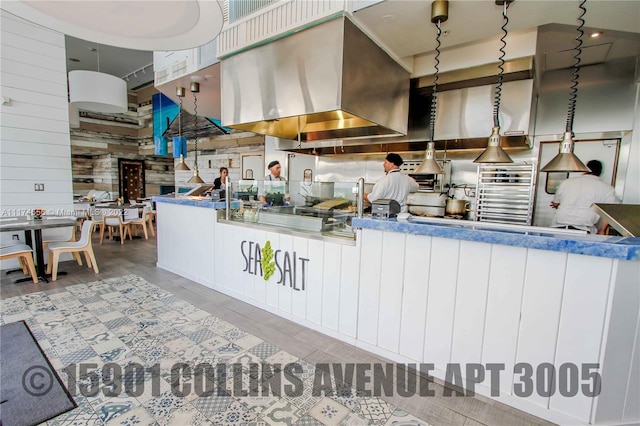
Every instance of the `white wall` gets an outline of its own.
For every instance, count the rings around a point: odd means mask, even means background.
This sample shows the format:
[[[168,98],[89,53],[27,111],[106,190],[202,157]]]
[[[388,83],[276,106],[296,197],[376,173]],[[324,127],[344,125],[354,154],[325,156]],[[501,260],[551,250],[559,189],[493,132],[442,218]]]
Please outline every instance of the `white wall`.
[[[21,209],[45,208],[49,212],[60,212],[72,209],[72,181],[65,48],[64,35],[35,25],[2,10],[0,11],[1,29],[0,95],[9,102],[0,106],[0,207],[4,216],[18,215]],[[36,183],[43,183],[45,190],[41,192],[33,191]],[[0,237],[3,241],[15,233],[3,233]]]

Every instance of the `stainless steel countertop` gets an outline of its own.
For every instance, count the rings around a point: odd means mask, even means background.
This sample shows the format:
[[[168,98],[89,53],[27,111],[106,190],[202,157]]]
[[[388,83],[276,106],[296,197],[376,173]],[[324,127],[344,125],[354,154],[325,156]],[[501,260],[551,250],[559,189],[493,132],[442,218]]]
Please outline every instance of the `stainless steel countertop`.
[[[595,209],[600,216],[610,224],[610,226],[623,236],[634,237],[640,236],[640,205],[636,204],[594,204]]]

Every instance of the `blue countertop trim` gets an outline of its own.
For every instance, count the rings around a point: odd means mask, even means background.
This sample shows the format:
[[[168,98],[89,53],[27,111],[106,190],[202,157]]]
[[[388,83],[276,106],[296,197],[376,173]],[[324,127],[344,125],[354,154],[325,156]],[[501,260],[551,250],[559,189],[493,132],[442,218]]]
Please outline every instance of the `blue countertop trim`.
[[[592,236],[570,236],[554,234],[550,227],[550,233],[534,233],[526,234],[516,231],[506,231],[469,229],[447,224],[434,224],[403,222],[399,222],[395,219],[385,220],[366,218],[354,218],[351,225],[355,228],[370,229],[436,237],[447,238],[537,249],[627,260],[640,260],[640,238],[634,237]]]
[[[153,196],[152,199],[155,202],[167,203],[191,206],[214,209],[225,209],[226,205],[224,201],[220,201],[214,202],[210,199],[203,198],[205,199],[190,198],[184,197],[176,198],[172,195],[168,196]],[[231,208],[240,208],[240,201],[231,201]]]

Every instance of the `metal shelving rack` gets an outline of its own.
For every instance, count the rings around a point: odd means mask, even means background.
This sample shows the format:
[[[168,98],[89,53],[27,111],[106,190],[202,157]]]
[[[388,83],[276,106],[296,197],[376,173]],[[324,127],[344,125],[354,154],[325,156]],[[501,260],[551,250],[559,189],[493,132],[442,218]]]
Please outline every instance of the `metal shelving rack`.
[[[512,164],[485,164],[478,164],[476,194],[476,210],[475,215],[476,221],[531,225],[533,214],[536,174],[535,164],[520,163]]]

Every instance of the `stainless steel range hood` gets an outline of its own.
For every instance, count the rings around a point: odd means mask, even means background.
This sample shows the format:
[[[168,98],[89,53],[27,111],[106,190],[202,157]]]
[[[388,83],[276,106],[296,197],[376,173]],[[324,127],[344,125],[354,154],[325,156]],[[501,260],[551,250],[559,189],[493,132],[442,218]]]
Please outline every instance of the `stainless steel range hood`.
[[[493,106],[497,64],[491,64],[458,71],[443,73],[440,78],[434,142],[437,150],[482,149],[486,147],[493,125]],[[310,153],[321,155],[327,154],[356,153],[425,151],[427,142],[430,138],[429,122],[432,91],[432,77],[412,79],[409,106],[408,131],[405,136],[385,138],[379,140],[369,139],[320,141],[301,145],[296,142],[281,140],[277,142],[278,149],[297,152]],[[535,105],[533,71],[533,57],[514,59],[507,63],[502,90],[501,125],[501,146],[506,149],[528,149],[532,146],[528,135],[532,134],[535,115]]]
[[[221,63],[222,81],[222,122],[224,126],[301,142],[333,139],[406,135],[410,83],[409,74],[344,15],[280,39],[223,59]]]

